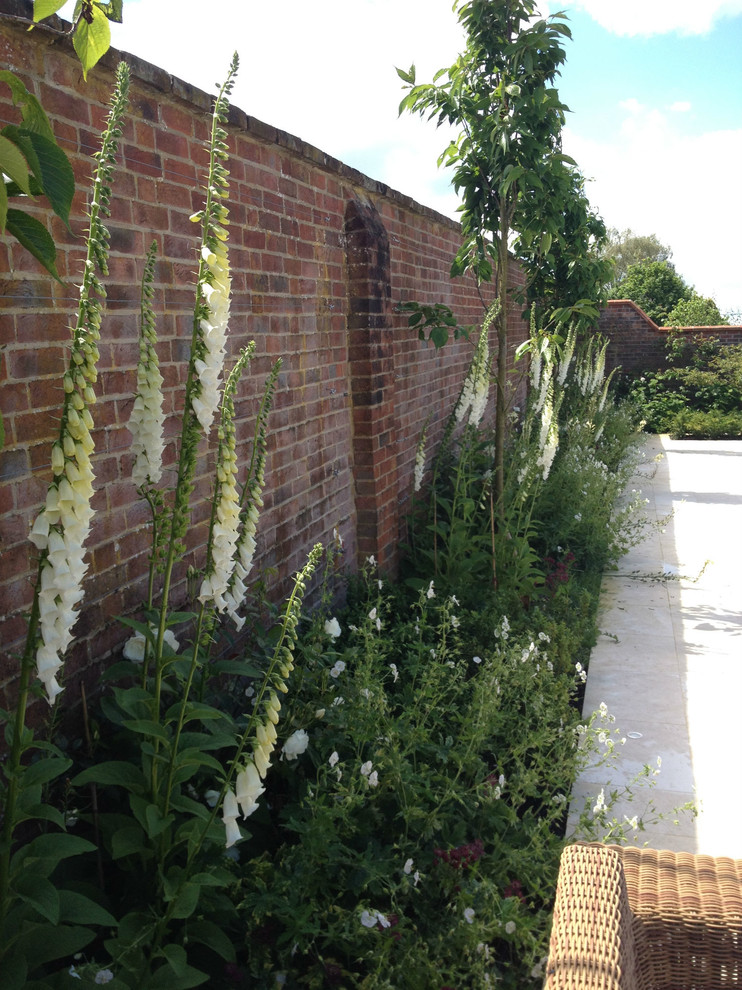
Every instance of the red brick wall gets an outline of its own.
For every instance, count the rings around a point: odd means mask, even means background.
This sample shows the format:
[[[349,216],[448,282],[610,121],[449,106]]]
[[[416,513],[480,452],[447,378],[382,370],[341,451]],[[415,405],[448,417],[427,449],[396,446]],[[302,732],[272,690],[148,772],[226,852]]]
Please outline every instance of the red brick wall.
[[[669,329],[677,329],[681,332],[696,336],[715,338],[726,344],[742,344],[742,326],[659,328],[637,304],[629,300],[610,300],[601,314],[598,329],[609,340],[606,361],[609,370],[618,366],[627,374],[634,375],[664,367],[666,363],[665,345]]]
[[[279,598],[315,541],[329,542],[336,526],[345,541],[345,562],[351,570],[371,552],[389,572],[395,568],[420,431],[430,414],[431,449],[442,430],[468,367],[470,345],[457,341],[439,352],[421,343],[393,307],[402,299],[448,303],[465,325],[479,322],[483,309],[472,283],[449,280],[448,269],[460,241],[458,225],[299,141],[231,108],[230,258],[233,282],[230,355],[252,337],[258,348],[237,400],[237,430],[247,458],[262,385],[275,358],[284,362],[271,419],[265,502],[259,525],[255,575],[272,567],[272,593]],[[145,592],[149,541],[148,512],[130,480],[132,462],[127,425],[135,383],[141,267],[152,239],[159,249],[154,295],[167,414],[166,483],[172,482],[192,314],[197,228],[188,217],[200,207],[212,97],[133,57],[130,103],[113,191],[110,260],[94,421],[96,489],[84,602],[66,672],[83,671],[94,680],[97,662],[117,650],[126,634],[113,617],[137,611]],[[0,402],[7,442],[0,456],[0,688],[13,680],[35,573],[28,531],[50,483],[50,446],[58,428],[60,384],[84,246],[85,204],[95,151],[119,56],[111,51],[85,84],[72,47],[39,28],[28,34],[22,25],[0,19],[0,58],[40,99],[79,179],[70,232],[53,219],[62,285],[53,282],[32,258],[7,238],[0,240]],[[187,563],[201,564],[208,504],[202,500],[194,514],[189,555],[177,574],[175,601],[183,594]],[[208,495],[211,457],[202,443],[196,495]],[[528,333],[515,311],[510,322],[514,348]],[[24,0],[0,0],[0,11],[30,13]],[[0,118],[18,120],[3,86]]]

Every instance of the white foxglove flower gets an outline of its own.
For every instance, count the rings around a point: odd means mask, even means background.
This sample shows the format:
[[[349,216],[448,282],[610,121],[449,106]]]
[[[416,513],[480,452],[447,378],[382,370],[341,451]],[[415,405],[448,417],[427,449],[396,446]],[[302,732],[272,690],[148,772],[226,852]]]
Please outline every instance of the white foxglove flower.
[[[236,780],[236,798],[245,819],[251,815],[258,808],[257,799],[266,791],[261,783],[261,779],[254,764],[250,760],[243,770],[238,773]]]
[[[222,810],[222,818],[226,831],[226,848],[228,849],[242,838],[237,821],[239,813],[239,808],[236,796],[232,790],[228,790],[224,798]]]
[[[421,487],[425,469],[426,439],[426,430],[423,433],[417,447],[414,470],[414,491],[418,492]]]
[[[324,628],[325,633],[333,639],[337,639],[341,634],[341,628],[337,618],[333,617],[330,619],[325,621]]]
[[[309,736],[305,730],[296,730],[285,742],[283,748],[283,755],[287,761],[295,760],[306,751],[309,743]]]

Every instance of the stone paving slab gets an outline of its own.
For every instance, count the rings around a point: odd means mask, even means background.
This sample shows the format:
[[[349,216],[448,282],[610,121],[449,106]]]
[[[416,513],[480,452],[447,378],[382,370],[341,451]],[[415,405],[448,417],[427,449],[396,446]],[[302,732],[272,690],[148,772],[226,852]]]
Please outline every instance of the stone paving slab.
[[[645,763],[654,767],[661,757],[661,770],[652,789],[635,791],[632,801],[619,801],[614,811],[629,818],[643,813],[648,799],[667,816],[631,840],[651,847],[742,858],[742,441],[674,441],[665,436],[647,438],[643,460],[630,486],[648,499],[647,512],[655,527],[641,545],[633,548],[603,580],[598,624],[602,634],[591,656],[583,713],[586,717],[604,701],[614,716],[621,737],[625,737],[615,769],[591,768],[576,782],[572,803],[572,822],[586,800],[629,783]],[[673,815],[673,810],[692,799],[699,809],[698,817]]]

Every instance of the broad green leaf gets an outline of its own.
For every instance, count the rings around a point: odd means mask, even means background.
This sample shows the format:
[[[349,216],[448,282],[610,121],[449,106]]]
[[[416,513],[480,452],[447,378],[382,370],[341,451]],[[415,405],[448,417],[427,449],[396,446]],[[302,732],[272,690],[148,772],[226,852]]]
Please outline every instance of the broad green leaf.
[[[69,230],[69,214],[75,191],[75,179],[73,169],[66,155],[53,140],[29,130],[17,128],[11,125],[5,128],[3,132],[10,140],[14,141],[23,152],[34,176],[40,184],[40,190],[46,196],[54,211],[63,221]]]
[[[54,141],[54,135],[47,116],[37,98],[29,92],[18,77],[13,73],[7,70],[0,70],[0,82],[5,82],[11,89],[13,102],[20,110],[24,128],[45,136],[50,140]]]
[[[110,25],[107,17],[97,6],[91,7],[92,15],[92,22],[88,23],[84,18],[80,20],[74,33],[73,44],[82,66],[84,78],[87,81],[87,74],[110,47],[111,40]]]
[[[3,990],[25,990],[28,984],[27,978],[28,970],[28,965],[23,953],[14,950],[11,956],[3,956],[2,963],[2,968]]]
[[[185,950],[181,945],[169,944],[162,947],[162,954],[167,960],[172,969],[178,977],[183,976],[187,969],[187,954]]]
[[[121,786],[131,791],[138,792],[146,789],[146,782],[141,770],[132,764],[125,761],[108,761],[88,768],[72,779],[72,786],[79,786],[90,783],[105,785]]]
[[[193,914],[197,907],[200,894],[200,885],[188,882],[180,890],[174,900],[171,910],[171,917],[179,919],[184,919],[189,917]]]
[[[200,920],[188,924],[187,929],[188,940],[199,942],[207,946],[228,962],[234,962],[236,958],[234,946],[231,940],[219,926],[207,920]]]
[[[54,960],[71,956],[85,947],[95,938],[95,932],[85,927],[44,924],[34,926],[23,933],[16,944],[16,952],[22,952],[28,959],[32,959],[35,967]]]
[[[60,890],[59,894],[60,916],[64,922],[85,925],[90,924],[101,925],[109,927],[116,927],[118,922],[107,910],[90,898],[76,891]]]
[[[170,741],[170,736],[165,727],[158,722],[151,719],[127,719],[122,722],[123,726],[133,732],[142,735],[159,739],[166,743]]]
[[[156,971],[148,983],[149,990],[188,990],[193,987],[200,986],[209,980],[209,975],[188,965],[180,976],[175,973],[170,965],[166,964]]]
[[[141,634],[152,643],[156,642],[157,634],[149,624],[126,617],[122,616],[117,616],[117,621],[124,625],[134,629]]]
[[[437,349],[442,348],[447,343],[449,336],[448,331],[446,327],[434,327],[430,333],[430,338]]]
[[[149,804],[146,809],[145,816],[148,836],[152,839],[159,835],[172,824],[174,817],[170,815],[163,817],[159,808],[153,804]]]
[[[56,778],[68,770],[73,761],[70,759],[56,759],[48,758],[41,759],[27,767],[23,773],[22,779],[24,787],[35,785],[42,785]]]
[[[65,819],[63,814],[56,808],[50,805],[39,802],[23,806],[22,813],[17,814],[17,822],[33,820],[46,821],[52,822],[63,830],[65,826]]]
[[[22,865],[23,869],[29,869],[32,865],[33,860],[50,860],[58,862],[63,859],[95,851],[95,845],[87,840],[67,833],[49,833],[37,837],[20,849],[13,858],[13,873],[17,872],[14,867]]]
[[[137,824],[132,824],[120,829],[112,836],[111,843],[112,855],[114,859],[119,859],[131,855],[138,855],[145,851],[145,831]]]
[[[34,0],[33,21],[38,22],[54,14],[65,5],[66,0]]]
[[[60,904],[58,892],[52,883],[45,878],[31,873],[24,872],[15,878],[12,885],[14,892],[20,899],[34,907],[37,912],[54,925],[58,924],[60,920]]]
[[[25,195],[30,195],[29,178],[29,170],[27,161],[17,144],[9,139],[4,133],[0,137],[0,170],[18,185]]]
[[[222,673],[235,676],[256,677],[262,677],[264,672],[260,670],[248,661],[232,660],[218,661],[211,665],[212,671],[216,674]]]
[[[56,280],[61,282],[56,267],[56,246],[51,236],[47,230],[39,221],[16,209],[8,209],[6,219],[6,230],[16,238],[22,246],[32,254]]]

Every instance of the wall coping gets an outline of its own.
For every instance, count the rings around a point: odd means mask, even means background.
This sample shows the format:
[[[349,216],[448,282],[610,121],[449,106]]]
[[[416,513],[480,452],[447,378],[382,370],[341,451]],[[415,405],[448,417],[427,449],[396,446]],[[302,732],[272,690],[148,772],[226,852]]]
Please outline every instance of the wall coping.
[[[702,331],[707,332],[714,330],[724,332],[740,328],[730,324],[710,326],[685,326],[681,327],[667,326],[660,326],[653,321],[638,304],[631,300],[627,299],[616,300],[607,300],[607,308],[623,307],[628,306],[634,309],[647,323],[651,327],[659,332],[668,332],[672,331],[677,333],[696,332]]]
[[[296,136],[249,115],[238,107],[230,104],[228,121],[230,125],[264,141],[286,149],[304,159],[373,194],[385,197],[412,212],[428,218],[452,230],[460,230],[460,223],[346,164]],[[146,61],[133,54],[111,47],[98,64],[114,72],[119,61],[124,60],[129,65],[131,77],[139,80],[167,95],[171,95],[184,102],[194,105],[208,114],[212,112],[214,96]],[[72,24],[54,15],[34,25],[34,29],[53,35],[56,43],[67,50],[76,58],[71,36],[68,32]],[[33,0],[0,0],[0,17],[28,25],[33,24]]]

